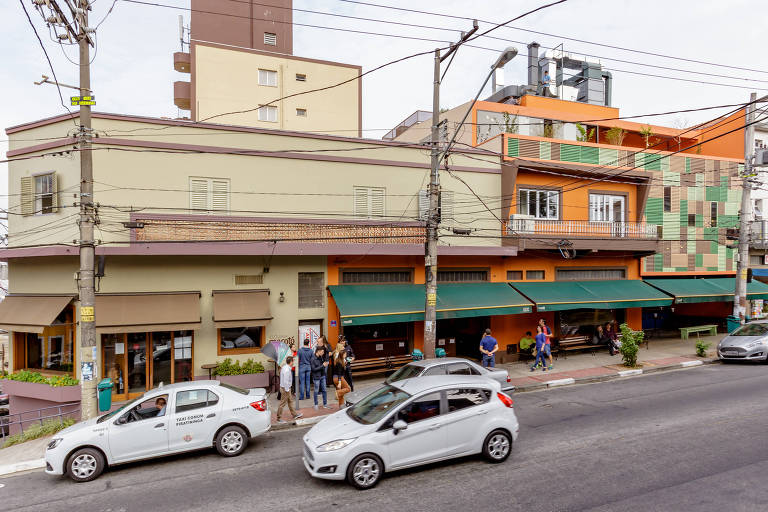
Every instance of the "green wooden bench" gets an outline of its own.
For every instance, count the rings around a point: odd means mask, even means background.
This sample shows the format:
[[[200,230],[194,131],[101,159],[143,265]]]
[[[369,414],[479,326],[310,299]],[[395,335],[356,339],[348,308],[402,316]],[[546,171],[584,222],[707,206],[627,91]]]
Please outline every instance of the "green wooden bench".
[[[708,332],[708,334],[713,336],[717,334],[717,325],[703,325],[699,326],[695,326],[689,327],[679,328],[681,335],[681,339],[688,339],[690,333],[695,333]]]

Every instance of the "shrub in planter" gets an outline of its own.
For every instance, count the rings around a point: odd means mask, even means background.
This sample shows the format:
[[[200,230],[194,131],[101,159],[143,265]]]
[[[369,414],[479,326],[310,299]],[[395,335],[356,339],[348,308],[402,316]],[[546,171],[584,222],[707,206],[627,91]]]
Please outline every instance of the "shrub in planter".
[[[270,386],[270,374],[265,371],[263,365],[259,362],[249,359],[242,363],[238,362],[233,363],[231,359],[227,358],[219,363],[212,373],[221,382],[247,389],[256,388],[265,388]]]
[[[211,374],[218,376],[225,376],[251,374],[264,373],[264,368],[261,363],[249,358],[241,365],[239,361],[233,362],[230,358],[226,358],[217,365]]]
[[[47,384],[53,387],[75,386],[79,385],[79,380],[68,375],[45,377],[40,373],[27,370],[21,370],[10,374],[6,374],[5,378],[16,381],[25,382],[44,384]]]
[[[637,365],[637,354],[639,349],[639,345],[643,342],[644,336],[644,331],[633,331],[626,323],[620,324],[620,329],[622,336],[619,351],[621,353],[624,365],[633,368]]]
[[[705,357],[707,349],[711,346],[709,345],[711,344],[705,343],[701,340],[698,340],[696,344],[696,352],[697,356],[701,357]]]

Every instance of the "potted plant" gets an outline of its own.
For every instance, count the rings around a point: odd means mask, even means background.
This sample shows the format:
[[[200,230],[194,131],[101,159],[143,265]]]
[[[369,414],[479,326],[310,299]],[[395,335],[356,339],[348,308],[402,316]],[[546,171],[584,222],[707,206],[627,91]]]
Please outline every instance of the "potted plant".
[[[81,392],[79,380],[67,375],[61,375],[46,377],[40,373],[27,370],[21,370],[4,376],[3,390],[7,395],[60,403],[75,402],[81,400]]]
[[[270,384],[270,375],[265,370],[262,363],[249,358],[241,364],[238,360],[234,362],[229,357],[218,363],[216,367],[212,370],[212,375],[221,382],[247,389],[258,388],[267,388]]]

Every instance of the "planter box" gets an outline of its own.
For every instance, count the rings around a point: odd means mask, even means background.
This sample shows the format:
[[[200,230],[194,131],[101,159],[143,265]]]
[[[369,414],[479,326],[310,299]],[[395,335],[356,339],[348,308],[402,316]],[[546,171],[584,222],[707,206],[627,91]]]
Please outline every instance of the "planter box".
[[[270,388],[271,372],[263,372],[263,373],[236,375],[222,376],[216,376],[213,378],[220,381],[220,382],[240,387],[245,389],[260,388]]]
[[[47,384],[24,382],[5,379],[3,382],[3,392],[7,394],[11,397],[16,396],[57,403],[78,402],[81,400],[81,385],[69,386],[53,387]]]

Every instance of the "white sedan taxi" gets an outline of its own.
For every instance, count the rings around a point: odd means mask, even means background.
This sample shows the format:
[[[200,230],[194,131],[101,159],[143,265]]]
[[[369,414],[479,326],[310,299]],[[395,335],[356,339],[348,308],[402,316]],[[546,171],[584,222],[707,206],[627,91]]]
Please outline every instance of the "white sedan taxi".
[[[76,482],[86,482],[97,478],[107,466],[205,448],[215,447],[221,456],[237,456],[245,450],[249,439],[270,430],[271,414],[264,389],[245,390],[212,380],[180,383],[163,386],[146,393],[141,397],[103,416],[79,423],[57,433],[47,446],[45,457],[46,473],[53,475],[67,474]]]
[[[345,480],[359,489],[368,489],[375,485],[384,473],[446,459],[482,453],[490,462],[499,463],[507,459],[520,428],[514,412],[512,399],[501,391],[499,382],[483,376],[452,376],[444,375],[413,378],[386,384],[362,399],[353,406],[335,413],[316,424],[304,437],[303,462],[311,476],[322,479]]]

